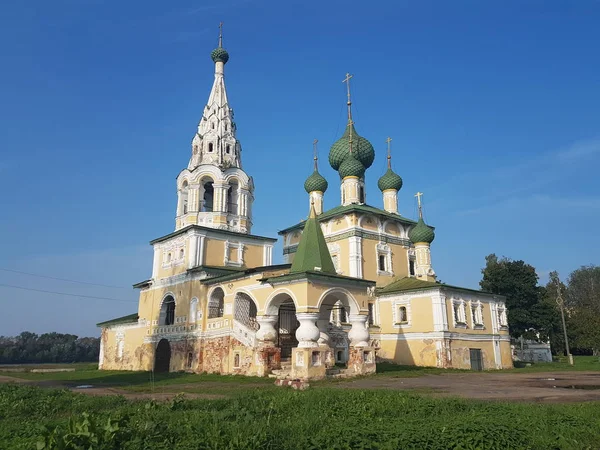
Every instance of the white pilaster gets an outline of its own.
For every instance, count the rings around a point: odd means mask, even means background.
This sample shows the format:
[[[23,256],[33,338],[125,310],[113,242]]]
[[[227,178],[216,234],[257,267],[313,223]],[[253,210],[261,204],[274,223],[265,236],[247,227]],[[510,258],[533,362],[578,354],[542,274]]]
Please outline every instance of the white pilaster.
[[[361,278],[363,277],[362,264],[362,238],[357,236],[353,236],[348,238],[349,244],[349,271],[351,277]]]
[[[397,191],[394,189],[388,189],[383,191],[383,198],[384,210],[390,213],[398,214],[397,195]]]

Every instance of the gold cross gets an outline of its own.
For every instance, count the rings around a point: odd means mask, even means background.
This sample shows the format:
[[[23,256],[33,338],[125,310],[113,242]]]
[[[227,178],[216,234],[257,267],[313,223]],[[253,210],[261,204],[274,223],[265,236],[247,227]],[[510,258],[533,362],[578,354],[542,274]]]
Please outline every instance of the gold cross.
[[[317,147],[318,139],[314,139],[313,144],[313,151],[314,167],[315,171],[318,169],[317,164],[318,157],[317,154]]]
[[[393,138],[389,137],[386,139],[387,147],[387,157],[388,169],[392,168],[391,167],[391,143],[392,139]]]
[[[421,192],[417,192],[415,195],[416,198],[417,196],[419,215],[419,217],[422,218],[422,207],[421,198],[423,195],[423,193]]]
[[[350,83],[350,79],[354,76],[348,73],[347,73],[345,78],[342,82],[347,84],[347,99],[348,111],[348,115],[349,123],[351,120],[351,102]]]
[[[220,22],[219,27],[219,48],[223,47],[222,46],[222,32],[223,22]]]

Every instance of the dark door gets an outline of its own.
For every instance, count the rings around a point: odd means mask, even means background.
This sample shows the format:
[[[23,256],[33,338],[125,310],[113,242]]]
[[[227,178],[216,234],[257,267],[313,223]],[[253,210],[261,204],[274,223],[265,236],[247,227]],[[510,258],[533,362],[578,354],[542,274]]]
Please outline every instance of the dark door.
[[[281,358],[283,359],[291,357],[293,347],[294,349],[298,344],[295,334],[296,331],[299,326],[299,322],[297,320],[295,307],[293,303],[283,303],[279,309],[279,318],[277,326],[278,334],[278,345],[281,349]]]
[[[163,372],[169,372],[170,367],[170,363],[171,351],[169,342],[165,339],[161,339],[156,347],[155,358],[154,371],[158,373]]]
[[[473,370],[482,371],[483,369],[483,365],[482,354],[481,349],[470,349],[470,353],[471,369]]]

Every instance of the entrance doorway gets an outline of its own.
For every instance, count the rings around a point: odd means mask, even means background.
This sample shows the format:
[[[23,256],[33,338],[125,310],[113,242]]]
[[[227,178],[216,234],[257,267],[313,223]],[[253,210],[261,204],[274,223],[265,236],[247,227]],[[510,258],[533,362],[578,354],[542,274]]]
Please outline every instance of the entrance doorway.
[[[481,371],[483,370],[483,365],[482,354],[481,349],[470,349],[470,356],[471,368],[472,370]]]
[[[165,372],[169,372],[170,366],[171,351],[169,342],[165,339],[161,339],[158,344],[156,348],[155,356],[154,371],[157,373]]]
[[[281,351],[281,359],[291,358],[293,348],[297,347],[298,343],[295,333],[299,325],[299,323],[296,317],[296,309],[293,301],[290,299],[281,304],[279,308],[277,328],[278,334],[278,340],[277,344]]]

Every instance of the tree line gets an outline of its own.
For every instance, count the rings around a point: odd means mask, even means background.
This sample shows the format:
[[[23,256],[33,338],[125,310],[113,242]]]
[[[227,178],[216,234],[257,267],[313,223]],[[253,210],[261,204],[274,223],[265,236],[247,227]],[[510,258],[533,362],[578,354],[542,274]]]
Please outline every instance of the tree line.
[[[91,362],[98,361],[100,344],[100,338],[86,337],[80,338],[75,335],[52,332],[39,335],[29,332],[23,332],[17,336],[13,337],[0,336],[0,364],[48,363],[58,363]]]
[[[486,265],[482,270],[481,289],[496,294],[506,296],[510,334],[514,338],[536,339],[550,342],[553,354],[564,353],[565,347],[563,330],[561,321],[560,304],[563,303],[568,338],[572,354],[600,355],[600,266],[591,265],[583,266],[571,272],[564,281],[560,281],[557,272],[551,272],[549,282],[545,285],[540,285],[538,276],[534,267],[521,260],[514,260],[505,257],[499,258],[494,254],[486,256]]]

